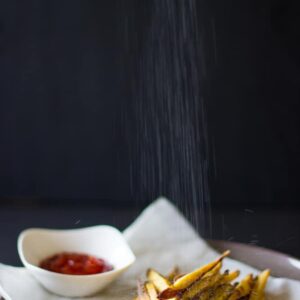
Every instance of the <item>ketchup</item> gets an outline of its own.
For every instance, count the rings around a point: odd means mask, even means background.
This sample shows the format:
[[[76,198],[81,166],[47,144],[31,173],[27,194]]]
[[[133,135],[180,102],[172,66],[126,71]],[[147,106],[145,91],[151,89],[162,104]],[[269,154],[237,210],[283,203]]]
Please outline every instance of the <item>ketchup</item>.
[[[80,253],[70,252],[63,252],[52,256],[45,259],[40,263],[40,267],[46,270],[58,273],[66,274],[71,275],[88,275],[97,274],[113,270],[113,268],[110,264],[103,259],[99,258],[89,255]]]

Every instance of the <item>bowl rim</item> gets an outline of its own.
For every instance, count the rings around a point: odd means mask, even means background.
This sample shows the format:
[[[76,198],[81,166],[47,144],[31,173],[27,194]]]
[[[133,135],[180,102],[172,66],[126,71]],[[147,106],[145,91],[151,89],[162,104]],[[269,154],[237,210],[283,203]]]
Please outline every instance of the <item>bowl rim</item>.
[[[119,273],[121,271],[125,270],[129,267],[136,261],[136,257],[123,235],[121,231],[114,227],[109,225],[93,225],[95,226],[90,226],[78,228],[62,229],[57,229],[34,227],[28,228],[20,232],[17,241],[17,248],[19,256],[22,262],[26,268],[30,268],[35,271],[38,272],[53,276],[76,279],[85,278],[105,277],[115,273]],[[64,274],[46,270],[40,267],[35,265],[28,262],[23,252],[23,242],[27,234],[35,231],[48,232],[52,232],[60,234],[73,232],[78,231],[87,231],[92,229],[96,229],[99,228],[103,228],[108,229],[113,231],[119,235],[123,241],[127,251],[131,254],[132,259],[123,266],[112,270],[101,273],[84,275],[80,275]]]

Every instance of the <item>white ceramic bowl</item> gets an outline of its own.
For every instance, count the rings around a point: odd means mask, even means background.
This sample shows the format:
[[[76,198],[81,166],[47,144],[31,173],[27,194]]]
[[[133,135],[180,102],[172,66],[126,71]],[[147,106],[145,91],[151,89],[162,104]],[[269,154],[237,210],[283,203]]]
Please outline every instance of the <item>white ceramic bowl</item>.
[[[25,266],[35,278],[42,285],[48,290],[56,294],[67,297],[81,297],[93,295],[101,290],[117,278],[135,261],[135,257],[121,233],[116,229],[110,226],[102,225],[98,226],[79,229],[66,230],[32,229],[27,229],[20,234],[18,240],[18,251],[22,261]],[[39,267],[39,263],[45,258],[64,251],[71,252],[79,252],[89,254],[106,260],[113,265],[114,269],[108,272],[92,275],[68,275],[51,272],[43,269]]]

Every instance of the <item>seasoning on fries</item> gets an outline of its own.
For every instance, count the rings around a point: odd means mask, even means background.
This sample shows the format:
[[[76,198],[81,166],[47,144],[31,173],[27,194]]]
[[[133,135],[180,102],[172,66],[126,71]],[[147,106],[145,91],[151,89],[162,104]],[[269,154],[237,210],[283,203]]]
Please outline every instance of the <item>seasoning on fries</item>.
[[[265,287],[270,273],[269,269],[264,271],[255,277],[251,273],[239,282],[235,282],[240,273],[238,270],[231,272],[229,270],[221,271],[223,259],[229,255],[230,251],[225,251],[218,259],[187,274],[181,275],[177,267],[166,277],[151,268],[147,272],[147,280],[144,284],[138,283],[138,294],[135,300],[265,300]]]

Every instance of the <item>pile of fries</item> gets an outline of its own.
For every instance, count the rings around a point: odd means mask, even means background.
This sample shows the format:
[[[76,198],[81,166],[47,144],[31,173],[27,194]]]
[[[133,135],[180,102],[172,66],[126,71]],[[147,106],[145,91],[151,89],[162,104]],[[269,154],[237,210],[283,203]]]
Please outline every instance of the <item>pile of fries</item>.
[[[265,300],[265,295],[264,290],[271,271],[265,270],[256,277],[251,274],[247,276],[239,282],[233,283],[235,279],[239,276],[239,271],[230,272],[227,270],[221,273],[222,261],[231,252],[227,251],[216,260],[188,274],[180,275],[178,269],[175,269],[170,275],[165,277],[152,269],[149,269],[147,273],[147,280],[144,284],[138,283],[138,295],[134,300],[163,300],[167,299],[174,300],[259,300]]]

